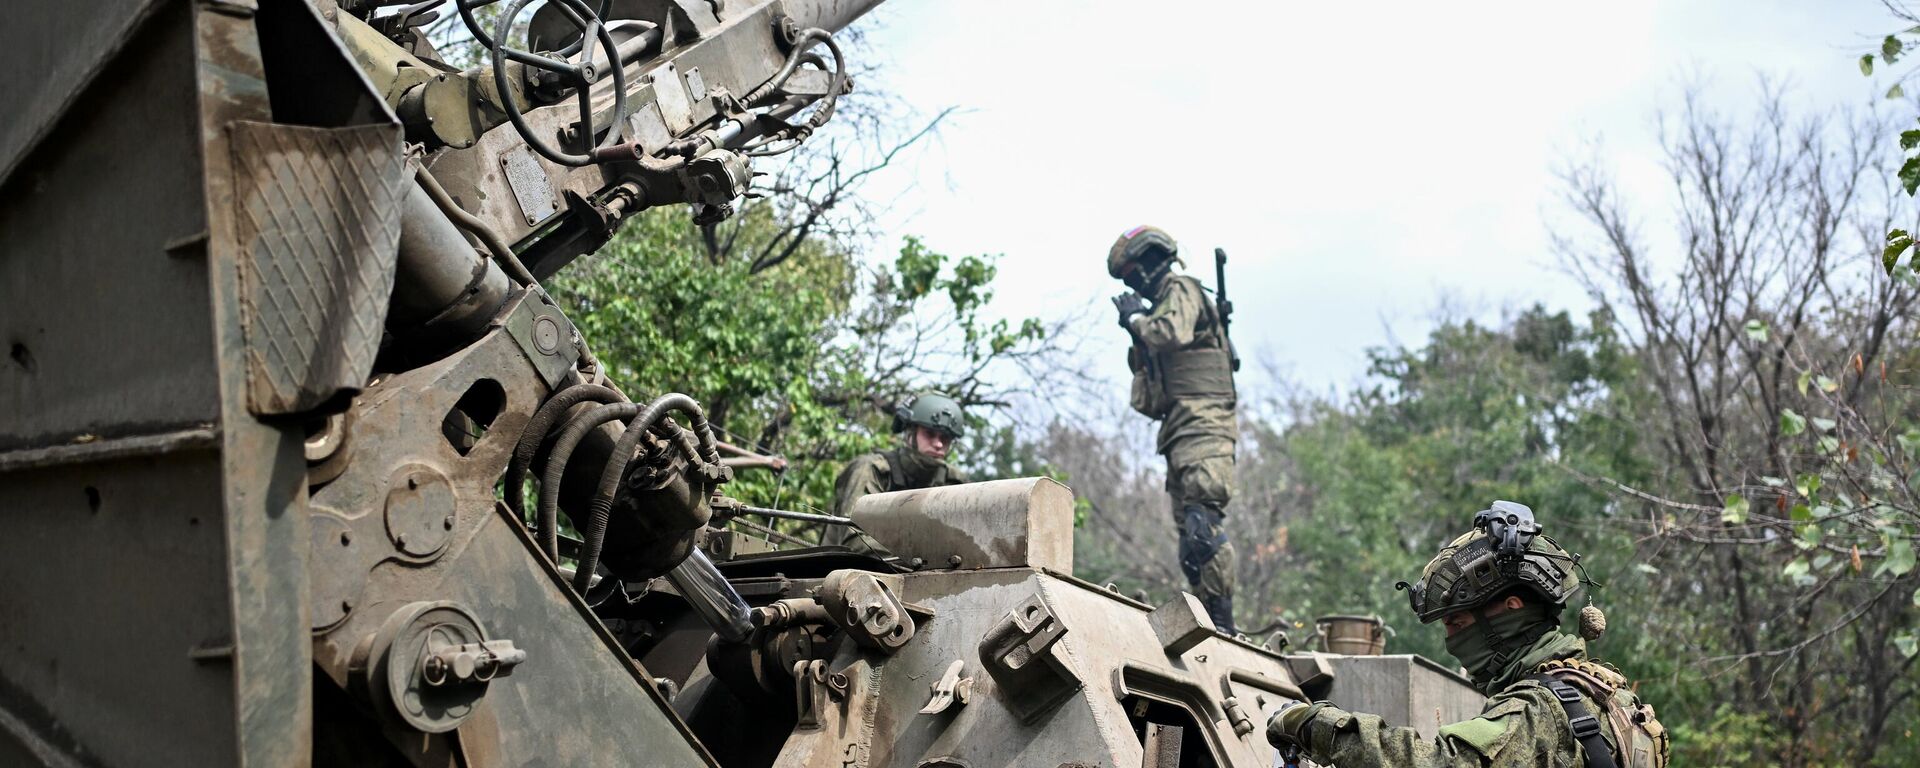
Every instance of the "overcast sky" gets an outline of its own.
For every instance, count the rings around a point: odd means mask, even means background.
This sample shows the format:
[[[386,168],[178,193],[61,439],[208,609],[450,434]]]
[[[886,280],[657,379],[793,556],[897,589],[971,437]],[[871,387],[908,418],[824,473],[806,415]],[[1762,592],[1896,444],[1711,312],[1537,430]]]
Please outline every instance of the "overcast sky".
[[[1114,378],[1123,376],[1123,338],[1104,299],[1122,288],[1104,274],[1104,254],[1119,232],[1144,222],[1168,229],[1210,285],[1212,247],[1228,249],[1237,343],[1249,353],[1281,361],[1294,379],[1315,389],[1344,388],[1364,373],[1364,349],[1390,340],[1418,342],[1444,298],[1489,318],[1538,300],[1556,308],[1586,308],[1578,287],[1553,268],[1547,222],[1560,215],[1552,169],[1598,139],[1631,190],[1664,208],[1654,131],[1655,110],[1673,105],[1683,80],[1705,80],[1713,101],[1734,110],[1751,104],[1759,74],[1788,78],[1801,103],[1866,102],[1877,86],[1857,73],[1856,57],[1874,45],[1870,35],[1897,27],[1877,0],[1682,0],[1406,2],[1149,2],[1133,0],[890,0],[869,23],[884,85],[927,114],[949,105],[961,107],[937,144],[887,172],[868,192],[895,202],[882,223],[893,236],[916,233],[943,252],[1000,254],[999,308],[1009,314],[1054,316],[1100,302],[1092,354],[1111,358]]]

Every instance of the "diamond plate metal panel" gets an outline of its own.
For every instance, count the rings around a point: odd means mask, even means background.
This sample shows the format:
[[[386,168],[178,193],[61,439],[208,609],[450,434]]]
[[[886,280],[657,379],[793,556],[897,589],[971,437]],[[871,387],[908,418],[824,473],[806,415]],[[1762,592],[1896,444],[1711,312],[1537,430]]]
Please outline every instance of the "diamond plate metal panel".
[[[238,236],[242,245],[243,319],[247,348],[249,409],[260,416],[308,411],[345,391],[357,391],[369,374],[379,344],[393,284],[401,208],[407,175],[398,127],[385,125],[327,128],[244,122],[232,125]]]

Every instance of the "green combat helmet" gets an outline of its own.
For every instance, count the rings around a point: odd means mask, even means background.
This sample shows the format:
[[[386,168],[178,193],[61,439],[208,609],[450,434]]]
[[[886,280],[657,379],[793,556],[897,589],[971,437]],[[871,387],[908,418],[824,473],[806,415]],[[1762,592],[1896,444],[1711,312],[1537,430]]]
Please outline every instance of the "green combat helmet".
[[[1177,244],[1169,234],[1157,227],[1142,225],[1123,233],[1111,247],[1107,261],[1107,265],[1110,276],[1117,279],[1123,278],[1126,267],[1130,264],[1145,262],[1148,256],[1157,254],[1160,261],[1170,260],[1177,257]],[[1155,264],[1142,264],[1144,268]]]
[[[1474,530],[1455,539],[1430,561],[1415,584],[1399,583],[1395,587],[1408,590],[1412,609],[1422,623],[1429,623],[1452,612],[1473,609],[1517,588],[1527,589],[1557,607],[1563,607],[1582,582],[1575,574],[1576,557],[1541,533],[1530,507],[1509,501],[1494,501],[1490,508],[1474,515]]]
[[[900,404],[896,409],[893,427],[896,432],[907,431],[916,425],[944,432],[951,437],[958,438],[964,435],[964,420],[960,404],[953,399],[937,393],[928,392],[919,394]]]

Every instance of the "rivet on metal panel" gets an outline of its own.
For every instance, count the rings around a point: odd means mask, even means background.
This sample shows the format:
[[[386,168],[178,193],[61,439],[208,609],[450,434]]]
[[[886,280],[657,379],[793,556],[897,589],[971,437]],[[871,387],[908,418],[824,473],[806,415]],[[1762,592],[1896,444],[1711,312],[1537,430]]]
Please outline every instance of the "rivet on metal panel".
[[[450,540],[452,528],[443,522],[451,519],[456,503],[456,497],[450,481],[436,469],[422,463],[401,468],[391,483],[385,506],[385,519],[387,530],[394,544],[402,553],[416,557],[436,556]]]

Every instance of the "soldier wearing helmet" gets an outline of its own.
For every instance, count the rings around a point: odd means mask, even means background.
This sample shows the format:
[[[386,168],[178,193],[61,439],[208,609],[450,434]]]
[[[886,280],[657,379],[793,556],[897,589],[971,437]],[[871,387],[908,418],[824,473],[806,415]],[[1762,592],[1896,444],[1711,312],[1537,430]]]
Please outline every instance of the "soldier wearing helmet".
[[[1651,707],[1639,699],[1632,684],[1611,667],[1588,658],[1586,644],[1604,631],[1604,616],[1590,604],[1580,611],[1580,637],[1560,632],[1560,617],[1569,599],[1582,585],[1574,573],[1579,560],[1541,532],[1528,506],[1498,500],[1474,517],[1474,529],[1451,542],[1426,566],[1417,583],[1396,585],[1409,591],[1412,610],[1423,623],[1444,622],[1448,652],[1460,660],[1478,689],[1490,696],[1479,717],[1440,728],[1437,739],[1428,742],[1412,729],[1386,726],[1378,716],[1344,711],[1324,703],[1289,702],[1268,721],[1268,739],[1286,755],[1304,754],[1317,763],[1338,768],[1474,766],[1564,766],[1568,768],[1665,768],[1668,758],[1668,737]]]
[[[1133,374],[1131,404],[1136,411],[1161,422],[1156,446],[1167,462],[1166,485],[1179,538],[1178,555],[1183,572],[1219,630],[1230,635],[1236,632],[1231,603],[1235,579],[1235,552],[1225,533],[1224,514],[1231,497],[1238,430],[1232,349],[1217,307],[1207,299],[1199,280],[1173,270],[1179,262],[1177,244],[1165,231],[1145,225],[1126,232],[1112,245],[1107,262],[1109,273],[1133,290],[1114,299],[1121,325],[1134,339],[1127,359]]]
[[[900,438],[894,450],[862,455],[851,461],[836,478],[833,514],[844,516],[858,498],[871,494],[967,483],[966,474],[946,461],[953,442],[964,434],[964,415],[958,402],[944,395],[928,392],[915,396],[900,404],[894,414],[893,429]],[[877,543],[857,530],[841,525],[829,525],[822,538],[822,544],[839,544],[862,552],[885,552]]]

